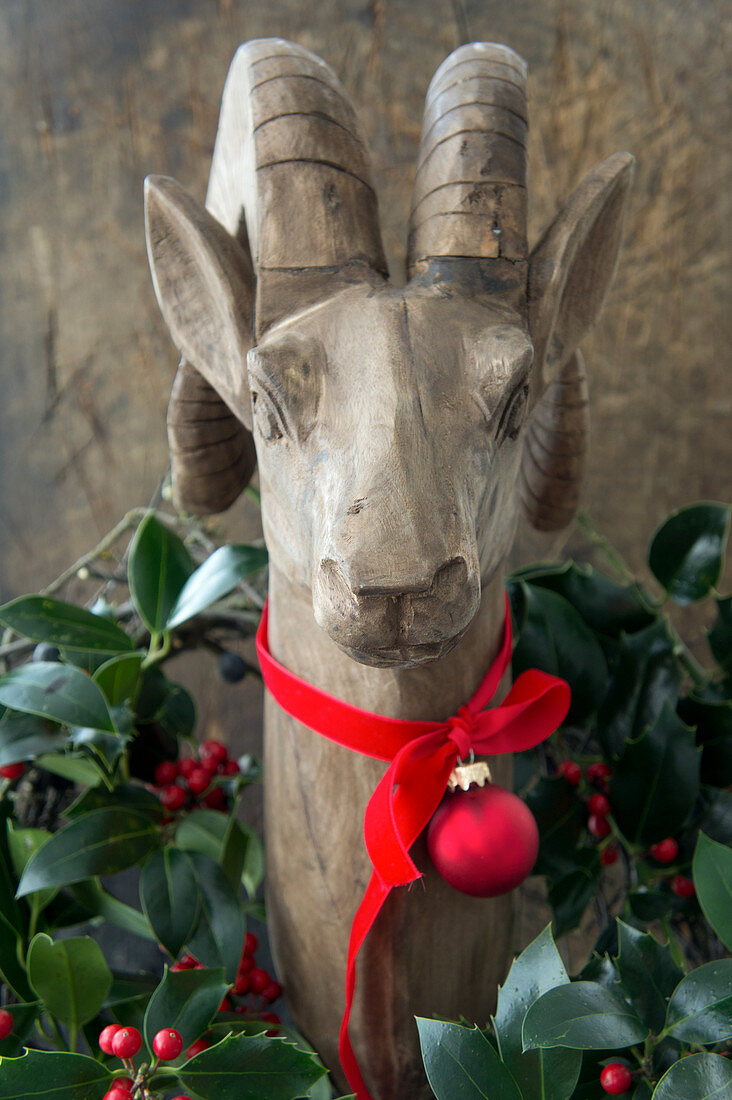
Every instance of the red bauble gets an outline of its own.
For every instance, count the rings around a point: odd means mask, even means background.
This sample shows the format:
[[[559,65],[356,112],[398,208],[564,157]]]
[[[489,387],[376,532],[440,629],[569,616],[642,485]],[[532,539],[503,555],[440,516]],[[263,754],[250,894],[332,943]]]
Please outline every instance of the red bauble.
[[[446,796],[429,824],[427,838],[429,854],[438,873],[454,888],[468,895],[479,897],[495,897],[513,890],[530,874],[538,855],[539,839],[537,824],[530,810],[516,795],[492,784],[471,787],[466,791],[460,790]]]

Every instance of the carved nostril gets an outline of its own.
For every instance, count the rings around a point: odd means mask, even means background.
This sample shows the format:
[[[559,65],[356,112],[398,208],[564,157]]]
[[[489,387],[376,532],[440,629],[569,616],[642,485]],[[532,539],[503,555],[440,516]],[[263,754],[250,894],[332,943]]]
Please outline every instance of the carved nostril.
[[[468,578],[468,568],[464,557],[457,557],[441,567],[435,574],[430,593],[439,596],[443,594],[449,595],[450,591],[459,590],[466,585]]]
[[[346,606],[351,605],[355,608],[358,602],[356,593],[352,589],[346,577],[338,563],[331,559],[323,559],[320,564],[318,575],[319,588],[328,601],[335,606],[341,605]]]

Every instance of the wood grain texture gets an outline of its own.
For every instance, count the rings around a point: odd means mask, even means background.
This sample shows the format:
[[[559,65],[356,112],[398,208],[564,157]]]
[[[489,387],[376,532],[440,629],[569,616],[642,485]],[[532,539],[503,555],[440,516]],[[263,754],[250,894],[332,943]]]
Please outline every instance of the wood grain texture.
[[[472,695],[499,648],[503,618],[502,566],[511,546],[521,509],[544,530],[569,521],[576,505],[586,444],[587,382],[577,347],[599,310],[616,262],[630,158],[611,158],[580,187],[528,260],[526,241],[525,65],[511,49],[482,42],[456,50],[437,71],[430,88],[411,219],[411,280],[401,289],[385,279],[367,152],[350,107],[332,73],[308,52],[278,40],[246,44],[237,52],[225,89],[206,210],[170,181],[148,184],[148,233],[156,291],[174,340],[228,407],[251,427],[257,449],[265,535],[270,557],[270,649],[293,673],[362,708],[401,718],[446,718]],[[370,871],[362,839],[363,811],[384,767],[331,745],[293,721],[269,699],[265,725],[267,884],[270,930],[277,963],[297,1023],[345,1086],[336,1064],[348,933]],[[362,953],[351,1040],[377,1100],[428,1097],[413,1015],[467,1015],[482,1025],[491,1011],[511,938],[511,897],[480,902],[452,891],[427,868],[423,891],[395,891]],[[175,401],[174,460],[212,479],[223,456],[221,499],[228,501],[238,475],[240,438],[211,418],[212,394],[184,367]],[[486,102],[430,114],[431,102],[457,89],[473,89]],[[291,81],[309,81],[308,112],[292,112]],[[184,424],[187,392],[195,395],[196,426]],[[495,781],[510,784],[511,762],[496,765]],[[251,245],[253,272],[235,260]],[[251,281],[256,283],[254,338],[251,334]],[[433,942],[450,946],[430,957]],[[527,272],[532,298],[526,317]]]

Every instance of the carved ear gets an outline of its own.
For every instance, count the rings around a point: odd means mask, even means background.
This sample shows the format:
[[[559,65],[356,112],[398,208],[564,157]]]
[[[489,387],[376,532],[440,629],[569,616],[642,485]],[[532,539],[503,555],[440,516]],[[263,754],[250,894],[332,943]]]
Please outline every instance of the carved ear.
[[[251,414],[245,356],[251,344],[252,272],[248,252],[174,180],[150,176],[145,182],[145,212],[148,252],[156,295],[173,340],[182,355],[169,403],[167,424],[174,502],[179,509],[198,514],[221,512],[230,506],[251,478],[256,460],[251,430]]]
[[[597,319],[614,274],[620,247],[625,206],[632,177],[634,158],[628,153],[619,153],[609,158],[588,175],[570,197],[532,252],[529,267],[529,327],[535,350],[535,363],[541,374],[540,396],[545,385],[554,379],[587,334]]]
[[[230,410],[251,430],[251,414],[246,366],[246,354],[253,344],[252,331],[253,278],[250,258],[242,246],[177,182],[166,177],[152,176],[145,179],[145,214],[148,255],[157,300],[176,347],[226,403]]]
[[[523,506],[528,519],[536,529],[548,531],[561,529],[571,521],[579,500],[589,428],[589,407],[585,366],[578,346],[598,317],[615,270],[620,247],[625,206],[632,177],[633,157],[621,152],[606,160],[580,184],[532,252],[529,269],[529,325],[535,352],[534,410],[526,428],[521,477]]]

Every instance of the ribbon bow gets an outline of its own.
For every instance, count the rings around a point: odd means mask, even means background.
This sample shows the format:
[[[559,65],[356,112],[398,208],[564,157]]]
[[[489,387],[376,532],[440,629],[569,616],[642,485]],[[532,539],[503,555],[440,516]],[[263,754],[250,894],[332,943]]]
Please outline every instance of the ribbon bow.
[[[456,763],[472,751],[478,755],[496,755],[523,751],[540,743],[558,728],[569,710],[570,690],[566,682],[538,670],[527,670],[519,676],[501,704],[485,711],[510,663],[512,644],[510,608],[506,597],[505,626],[500,651],[473,697],[445,722],[413,721],[388,718],[365,711],[321,691],[287,670],[270,653],[267,640],[268,609],[265,605],[256,639],[257,651],[265,685],[279,706],[299,722],[340,745],[390,764],[366,807],[363,837],[374,870],[352,923],[346,969],[346,1006],[341,1026],[339,1052],[345,1075],[358,1100],[371,1100],[350,1042],[348,1028],[355,991],[357,955],[392,888],[413,882],[422,876],[408,852],[436,811]]]

